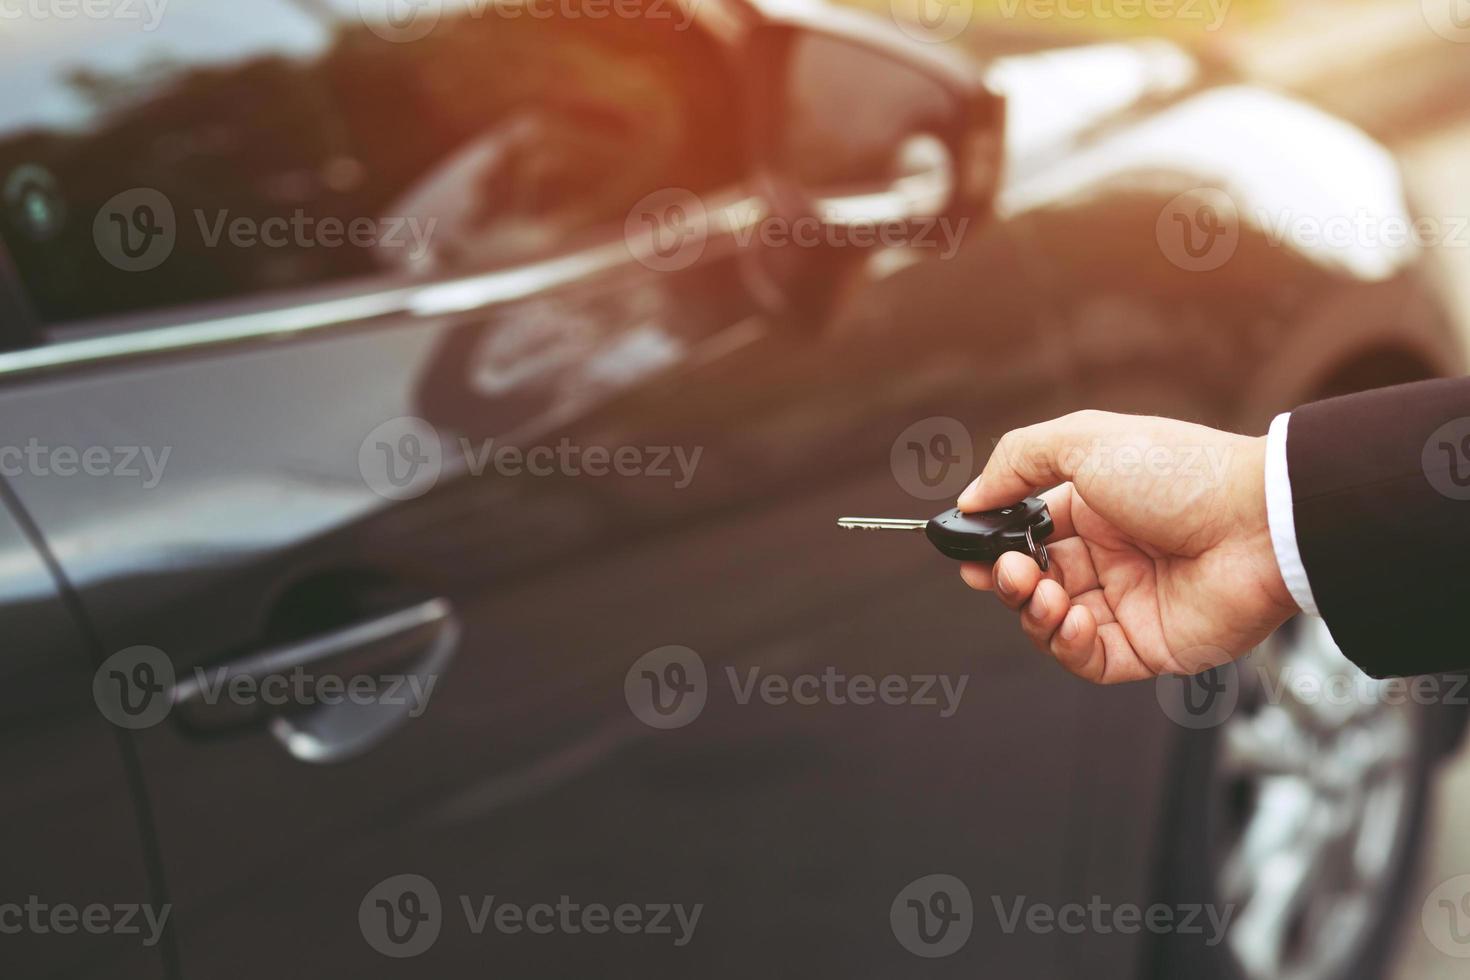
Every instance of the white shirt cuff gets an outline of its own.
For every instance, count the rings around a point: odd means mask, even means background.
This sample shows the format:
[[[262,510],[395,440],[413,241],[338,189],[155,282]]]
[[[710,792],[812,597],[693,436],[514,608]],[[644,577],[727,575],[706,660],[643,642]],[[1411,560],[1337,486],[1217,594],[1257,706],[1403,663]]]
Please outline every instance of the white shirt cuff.
[[[1269,527],[1274,551],[1280,572],[1293,599],[1303,611],[1313,615],[1320,615],[1299,553],[1295,531],[1293,501],[1286,452],[1290,413],[1282,413],[1274,418],[1268,431],[1265,464],[1265,488]]]

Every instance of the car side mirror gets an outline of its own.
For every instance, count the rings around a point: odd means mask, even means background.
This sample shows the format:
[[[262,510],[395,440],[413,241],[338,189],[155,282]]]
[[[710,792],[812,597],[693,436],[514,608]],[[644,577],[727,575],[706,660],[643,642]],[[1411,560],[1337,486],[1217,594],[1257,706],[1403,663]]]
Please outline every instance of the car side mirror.
[[[786,228],[786,234],[767,235],[753,251],[752,265],[762,293],[807,318],[822,318],[842,280],[876,248],[899,247],[921,251],[924,244],[941,240],[933,230],[938,220],[972,225],[987,212],[998,184],[1002,154],[1003,99],[984,85],[979,68],[954,50],[919,42],[859,13],[824,8],[819,21],[763,23],[752,35],[748,62],[753,70],[752,128],[757,181],[769,222]]]

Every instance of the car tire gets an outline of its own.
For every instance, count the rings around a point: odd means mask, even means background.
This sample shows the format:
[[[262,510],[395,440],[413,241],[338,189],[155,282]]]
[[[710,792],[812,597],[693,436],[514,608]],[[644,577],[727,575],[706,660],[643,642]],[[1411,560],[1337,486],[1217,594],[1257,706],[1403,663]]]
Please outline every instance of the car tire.
[[[1170,843],[1161,857],[1159,894],[1168,906],[1214,906],[1217,918],[1232,914],[1222,931],[1202,913],[1203,931],[1159,935],[1145,976],[1205,980],[1371,980],[1385,976],[1400,923],[1419,907],[1410,893],[1424,837],[1430,781],[1443,745],[1444,711],[1364,676],[1341,655],[1320,619],[1298,616],[1247,658],[1178,684],[1204,684],[1223,695],[1223,710],[1184,730],[1167,818]]]

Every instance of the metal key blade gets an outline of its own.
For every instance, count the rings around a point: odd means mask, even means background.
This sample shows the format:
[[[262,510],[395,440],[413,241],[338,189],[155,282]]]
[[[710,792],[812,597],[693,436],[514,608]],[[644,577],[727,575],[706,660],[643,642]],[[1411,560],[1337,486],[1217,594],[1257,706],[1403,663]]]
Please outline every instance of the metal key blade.
[[[867,518],[857,517],[840,517],[837,522],[839,526],[851,529],[863,529],[923,531],[928,522],[921,519]]]

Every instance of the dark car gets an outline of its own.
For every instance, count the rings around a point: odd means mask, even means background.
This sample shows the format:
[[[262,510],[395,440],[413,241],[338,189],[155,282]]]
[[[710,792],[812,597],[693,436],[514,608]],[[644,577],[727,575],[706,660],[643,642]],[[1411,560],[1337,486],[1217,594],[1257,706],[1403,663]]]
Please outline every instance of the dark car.
[[[1392,157],[1356,130],[1290,98],[1242,84],[1168,43],[1057,44],[981,33],[968,48],[926,42],[923,27],[825,8],[779,13],[732,0],[442,5],[382,11],[366,0],[174,1],[154,23],[38,17],[9,22],[0,113],[0,449],[5,620],[0,948],[7,975],[31,977],[892,976],[1339,978],[1379,977],[1407,896],[1433,766],[1464,726],[1456,705],[1388,695],[1345,663],[1318,622],[1295,622],[1235,669],[1104,690],[1065,677],[918,537],[840,532],[839,514],[926,517],[948,505],[1007,428],[1085,407],[1154,412],[1260,433],[1274,413],[1324,394],[1455,372],[1462,363],[1444,308],[1413,250],[1306,234],[1348,216],[1389,224],[1411,216]]]

